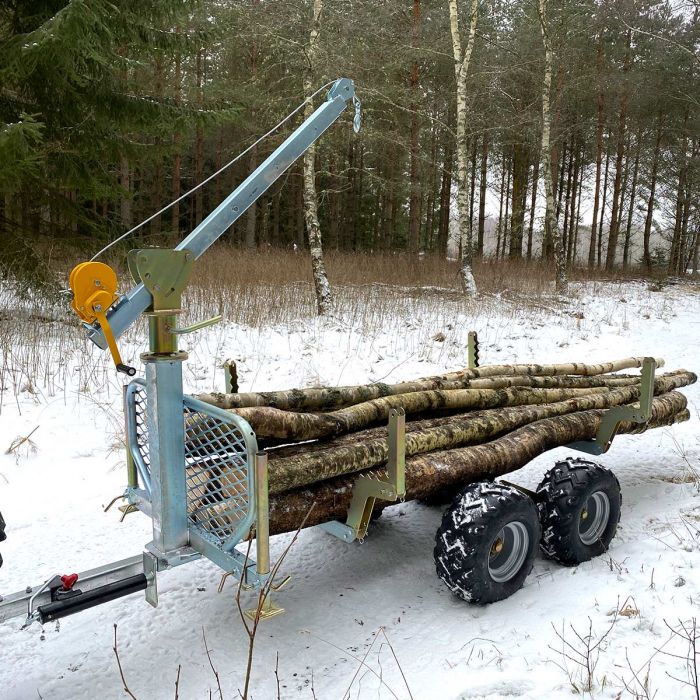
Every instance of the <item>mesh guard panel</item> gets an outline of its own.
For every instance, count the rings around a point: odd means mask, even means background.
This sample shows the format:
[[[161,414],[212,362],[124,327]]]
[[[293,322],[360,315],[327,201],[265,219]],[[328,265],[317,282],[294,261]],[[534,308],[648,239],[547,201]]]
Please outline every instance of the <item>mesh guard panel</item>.
[[[184,403],[185,417],[185,455],[188,517],[191,525],[206,532],[217,541],[222,549],[229,550],[240,540],[252,523],[253,507],[253,475],[254,439],[251,428],[239,417],[186,396]]]
[[[189,525],[222,551],[229,552],[247,533],[255,520],[254,477],[254,458],[257,451],[257,442],[254,434],[247,422],[238,416],[185,395],[183,402],[185,437],[185,459],[187,510]],[[136,464],[144,488],[150,496],[151,482],[146,389],[143,380],[137,379],[128,384],[126,405],[128,447]]]
[[[142,486],[150,498],[151,491],[150,460],[147,421],[147,401],[145,385],[142,379],[135,379],[128,385],[126,393],[126,401],[127,447],[137,468]]]

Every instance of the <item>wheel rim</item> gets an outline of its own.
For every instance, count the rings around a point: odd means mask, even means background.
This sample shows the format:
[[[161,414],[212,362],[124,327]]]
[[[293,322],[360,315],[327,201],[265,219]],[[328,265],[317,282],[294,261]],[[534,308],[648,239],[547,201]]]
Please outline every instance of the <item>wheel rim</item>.
[[[496,536],[490,546],[488,558],[488,569],[490,577],[497,583],[503,583],[509,581],[517,575],[526,559],[529,547],[530,537],[526,527],[523,523],[515,521],[505,525]]]
[[[607,494],[601,491],[597,491],[590,495],[580,513],[578,526],[579,538],[584,545],[592,545],[600,540],[608,525],[610,514],[610,502]]]

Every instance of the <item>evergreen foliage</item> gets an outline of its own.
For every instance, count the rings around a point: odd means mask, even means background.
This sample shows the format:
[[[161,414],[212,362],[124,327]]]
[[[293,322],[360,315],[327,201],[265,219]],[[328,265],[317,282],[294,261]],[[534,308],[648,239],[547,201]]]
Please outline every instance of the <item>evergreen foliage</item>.
[[[0,224],[3,236],[5,268],[17,264],[17,238],[38,251],[44,241],[81,241],[86,254],[143,219],[221,166],[301,101],[311,0],[177,0],[124,0],[9,0],[0,6]],[[670,0],[546,0],[553,55],[551,157],[556,214],[569,264],[616,265],[662,262],[653,249],[667,250],[662,263],[674,275],[697,267],[700,220],[700,79],[698,2],[679,6]],[[378,3],[371,0],[326,0],[315,70],[319,84],[343,75],[355,79],[364,110],[363,131],[356,137],[349,127],[350,115],[319,142],[316,158],[319,213],[325,248],[392,250],[416,247],[412,232],[418,231],[418,250],[446,252],[453,227],[455,178],[455,87],[447,0]],[[544,59],[535,0],[483,0],[468,83],[470,212],[476,255],[550,255],[544,235],[540,153]],[[301,169],[298,164],[234,228],[228,239],[249,246],[305,246]],[[141,230],[137,242],[172,242],[188,232],[278,143],[282,133],[262,145],[205,188]],[[468,24],[468,1],[460,0],[461,25]]]

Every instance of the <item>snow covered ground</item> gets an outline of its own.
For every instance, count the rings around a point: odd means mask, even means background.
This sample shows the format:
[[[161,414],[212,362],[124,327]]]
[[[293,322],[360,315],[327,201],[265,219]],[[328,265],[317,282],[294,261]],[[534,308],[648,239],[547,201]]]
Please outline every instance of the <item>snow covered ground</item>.
[[[514,698],[620,697],[697,698],[689,684],[689,643],[670,631],[700,616],[700,495],[690,469],[700,470],[700,390],[696,384],[683,392],[690,398],[691,422],[638,436],[620,437],[599,461],[616,471],[623,487],[623,519],[609,554],[570,570],[539,558],[523,589],[504,602],[477,608],[455,599],[435,575],[431,549],[441,510],[410,502],[387,509],[364,543],[347,545],[318,530],[303,531],[282,567],[292,583],[276,597],[287,613],[263,623],[257,638],[252,677],[252,698],[395,698],[402,699]],[[387,381],[433,374],[465,365],[467,331],[479,331],[483,363],[522,361],[599,361],[646,354],[665,357],[667,369],[700,369],[700,293],[697,288],[674,286],[651,292],[644,283],[579,285],[569,301],[521,305],[517,299],[495,298],[466,309],[453,295],[436,290],[428,297],[389,302],[378,287],[376,304],[394,304],[384,325],[367,322],[368,311],[325,320],[305,319],[283,328],[252,329],[227,323],[187,338],[190,359],[184,371],[187,392],[223,388],[222,360],[236,357],[243,391]],[[31,372],[21,371],[29,352],[19,346],[3,360],[0,423],[0,508],[6,519],[8,539],[1,544],[0,593],[7,594],[60,572],[78,571],[138,553],[149,538],[150,522],[138,513],[119,523],[119,511],[102,512],[102,507],[124,488],[124,462],[118,446],[122,430],[120,379],[111,371],[106,358],[66,327],[69,341],[39,346]],[[204,634],[226,700],[240,696],[248,644],[235,605],[232,582],[218,595],[219,569],[204,560],[159,576],[160,607],[154,611],[137,594],[53,624],[21,631],[21,619],[0,623],[0,697],[10,700],[126,697],[112,649],[115,622],[118,626],[120,659],[130,690],[139,700],[173,698],[178,667],[180,699],[220,697],[203,638]],[[540,457],[510,479],[532,487],[564,449]],[[139,347],[134,336],[124,344],[125,361],[137,362]],[[273,538],[272,557],[284,552],[289,536]],[[32,439],[4,455],[15,438],[30,434]]]

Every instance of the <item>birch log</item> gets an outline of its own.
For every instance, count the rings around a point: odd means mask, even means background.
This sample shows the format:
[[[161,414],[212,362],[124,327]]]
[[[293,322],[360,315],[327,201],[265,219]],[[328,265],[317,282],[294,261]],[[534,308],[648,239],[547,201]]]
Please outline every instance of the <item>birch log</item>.
[[[359,430],[387,419],[391,409],[402,408],[407,415],[453,413],[468,410],[535,404],[551,403],[594,393],[610,392],[608,387],[543,389],[537,388],[516,387],[503,389],[474,389],[425,391],[394,395],[365,402],[327,413],[314,413],[285,411],[270,407],[237,408],[235,412],[249,422],[259,438],[272,438],[294,441],[321,439]],[[655,383],[655,393],[662,393],[695,382],[695,375],[684,371],[660,376]],[[619,401],[624,403],[633,399]]]
[[[414,392],[379,398],[327,413],[316,413],[285,411],[276,408],[266,407],[240,408],[233,411],[249,423],[259,438],[274,438],[295,441],[322,439],[360,430],[387,419],[391,408],[403,408],[407,415],[453,411],[459,411],[531,404],[545,404],[595,393],[604,393],[609,391],[606,387],[583,389],[537,389],[517,387],[506,389],[472,389]]]
[[[275,460],[305,454],[313,454],[326,451],[331,445],[339,447],[346,447],[378,439],[387,440],[388,432],[386,424],[335,437],[325,440],[278,445],[268,449],[270,460]],[[417,419],[406,422],[406,434],[423,428],[430,428],[438,426],[445,422],[445,417],[424,416]],[[695,375],[680,370],[659,378],[675,377],[681,374],[688,374],[687,380],[692,383]],[[655,394],[660,395],[661,385],[655,383]]]
[[[634,357],[598,364],[572,363],[543,365],[535,364],[491,365],[433,376],[395,384],[375,383],[357,386],[323,387],[268,392],[231,394],[221,393],[200,394],[197,398],[212,405],[227,409],[257,406],[270,406],[282,409],[327,411],[390,395],[429,390],[471,388],[502,388],[510,386],[520,386],[576,388],[610,385],[616,383],[624,385],[630,377],[601,377],[610,373],[642,366],[644,357]],[[657,358],[657,367],[663,366],[664,360]],[[600,377],[600,384],[588,378]]]
[[[450,417],[412,423],[407,426],[405,454],[409,456],[482,443],[528,424],[547,418],[594,409],[604,409],[638,400],[641,390],[636,387],[627,387],[604,393],[592,394],[553,403],[478,411]],[[342,444],[332,441],[325,443],[323,449],[303,452],[292,456],[276,456],[272,452],[269,464],[270,493],[278,493],[341,475],[360,471],[383,465],[388,457],[388,443],[383,435],[368,439],[365,435],[353,434],[354,441]],[[662,394],[695,381],[695,375],[688,373],[683,377],[666,378],[657,385],[657,391]]]
[[[518,469],[543,452],[581,439],[592,439],[596,433],[605,410],[596,409],[541,420],[523,427],[488,443],[468,447],[413,456],[406,460],[406,500],[426,497],[441,489],[454,488],[475,481],[492,479]],[[307,527],[331,520],[345,520],[352,495],[352,488],[356,477],[346,475],[308,487],[273,495],[270,500],[270,533],[274,534],[296,530],[308,512],[312,502],[315,506],[305,524]],[[623,423],[618,433],[636,433],[690,419],[685,397],[676,391],[653,399],[651,420],[646,424]],[[364,472],[380,478],[386,478],[382,468]]]

